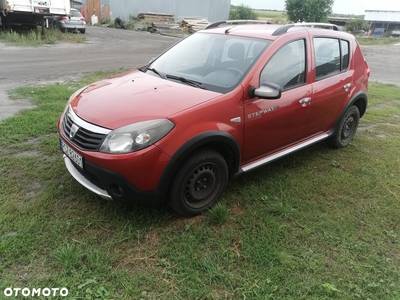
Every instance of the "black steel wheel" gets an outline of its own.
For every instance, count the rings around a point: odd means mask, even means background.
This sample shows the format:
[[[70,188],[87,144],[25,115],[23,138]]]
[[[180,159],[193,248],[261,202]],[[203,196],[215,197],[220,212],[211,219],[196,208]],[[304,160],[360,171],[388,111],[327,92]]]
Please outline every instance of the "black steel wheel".
[[[346,112],[341,120],[338,128],[334,134],[329,140],[330,145],[335,148],[342,148],[350,144],[354,137],[356,133],[358,127],[360,116],[359,109],[355,106],[351,106]]]
[[[204,148],[190,155],[181,165],[173,178],[169,193],[169,204],[177,213],[183,216],[192,216],[200,214],[208,210],[217,203],[227,184],[228,178],[228,167],[226,162],[220,153],[212,149]]]

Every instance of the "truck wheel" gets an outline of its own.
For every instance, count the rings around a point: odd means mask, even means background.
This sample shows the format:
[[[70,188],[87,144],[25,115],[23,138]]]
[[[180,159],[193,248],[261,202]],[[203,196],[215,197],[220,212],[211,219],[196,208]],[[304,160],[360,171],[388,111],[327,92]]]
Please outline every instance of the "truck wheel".
[[[226,187],[228,180],[228,167],[226,161],[219,152],[208,148],[204,148],[190,155],[181,165],[173,178],[168,197],[170,206],[181,216],[192,216],[200,214],[208,210],[216,204]]]
[[[359,109],[355,106],[351,106],[346,112],[340,122],[339,128],[338,129],[333,136],[329,138],[328,143],[334,148],[342,148],[348,145],[353,139],[357,130],[360,116]]]

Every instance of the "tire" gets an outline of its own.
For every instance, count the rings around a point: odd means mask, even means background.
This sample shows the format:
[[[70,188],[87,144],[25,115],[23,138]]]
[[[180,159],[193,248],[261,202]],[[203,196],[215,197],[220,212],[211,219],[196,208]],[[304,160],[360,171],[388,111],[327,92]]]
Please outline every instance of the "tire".
[[[86,30],[85,29],[81,29],[79,31],[81,34],[85,34]]]
[[[181,165],[176,172],[169,190],[168,201],[170,206],[181,216],[194,216],[207,211],[216,204],[226,187],[228,180],[228,167],[226,162],[222,155],[218,152],[208,148],[204,148],[190,155]]]
[[[123,22],[121,18],[117,17],[115,20],[115,28],[121,29],[122,27],[123,29]]]
[[[341,148],[345,147],[350,144],[354,137],[356,133],[358,127],[360,116],[359,109],[355,106],[351,106],[346,112],[340,122],[338,129],[334,134],[328,141],[330,145],[334,148]]]

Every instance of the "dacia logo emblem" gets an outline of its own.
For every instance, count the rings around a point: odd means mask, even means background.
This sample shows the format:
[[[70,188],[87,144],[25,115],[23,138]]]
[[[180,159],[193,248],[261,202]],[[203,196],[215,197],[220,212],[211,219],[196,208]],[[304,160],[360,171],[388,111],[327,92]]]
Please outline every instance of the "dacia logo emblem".
[[[73,124],[72,124],[69,134],[70,139],[72,140],[75,136],[77,132],[79,129],[79,127],[77,125]]]

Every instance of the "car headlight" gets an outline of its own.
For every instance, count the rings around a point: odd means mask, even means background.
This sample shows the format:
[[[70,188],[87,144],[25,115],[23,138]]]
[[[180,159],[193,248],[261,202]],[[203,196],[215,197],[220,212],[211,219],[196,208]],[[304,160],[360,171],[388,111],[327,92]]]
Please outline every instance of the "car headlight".
[[[103,142],[100,148],[100,152],[119,154],[127,153],[137,151],[145,148],[155,143],[161,139],[166,135],[174,128],[175,124],[167,119],[158,119],[136,123],[119,128],[110,132]]]

